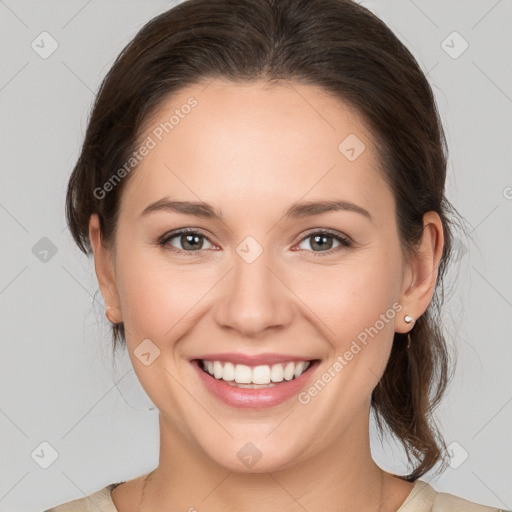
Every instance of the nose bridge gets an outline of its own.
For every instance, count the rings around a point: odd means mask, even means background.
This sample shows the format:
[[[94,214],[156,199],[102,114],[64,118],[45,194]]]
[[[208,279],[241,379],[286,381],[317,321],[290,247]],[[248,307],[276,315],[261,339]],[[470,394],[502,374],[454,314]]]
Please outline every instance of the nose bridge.
[[[286,288],[272,269],[273,265],[272,251],[269,247],[264,248],[254,237],[248,236],[236,247],[233,256],[233,268],[226,277],[228,281],[224,286],[221,301],[216,310],[216,319],[219,324],[231,327],[241,332],[255,334],[269,327],[283,326],[289,322],[291,317],[291,305],[287,297]]]

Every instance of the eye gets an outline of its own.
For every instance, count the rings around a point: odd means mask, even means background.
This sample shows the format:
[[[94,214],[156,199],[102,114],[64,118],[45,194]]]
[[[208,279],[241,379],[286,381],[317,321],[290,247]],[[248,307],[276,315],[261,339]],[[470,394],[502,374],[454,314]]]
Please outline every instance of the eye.
[[[188,254],[195,252],[199,252],[203,249],[205,249],[203,241],[208,240],[207,237],[199,232],[192,229],[181,229],[181,230],[167,234],[158,241],[158,245],[171,251]],[[175,239],[182,247],[175,247],[171,241]],[[211,244],[214,248],[213,244]]]
[[[352,242],[348,237],[337,232],[332,232],[325,230],[319,230],[311,233],[302,239],[301,244],[310,239],[312,240],[308,244],[313,250],[314,256],[327,255],[334,253],[343,248],[348,248],[352,246]],[[333,240],[339,244],[333,248]]]
[[[191,255],[194,253],[200,253],[205,247],[204,241],[210,244],[212,249],[216,247],[209,241],[207,237],[198,231],[191,228],[189,229],[183,229],[166,234],[158,241],[158,245],[167,249],[173,252]],[[343,248],[348,248],[353,245],[351,240],[347,237],[338,232],[333,232],[326,230],[319,230],[313,232],[302,238],[301,244],[310,239],[309,245],[311,249],[306,249],[313,253],[314,256],[323,256],[332,254]],[[180,247],[176,247],[172,242],[175,238]],[[333,241],[338,242],[338,246],[333,246]]]

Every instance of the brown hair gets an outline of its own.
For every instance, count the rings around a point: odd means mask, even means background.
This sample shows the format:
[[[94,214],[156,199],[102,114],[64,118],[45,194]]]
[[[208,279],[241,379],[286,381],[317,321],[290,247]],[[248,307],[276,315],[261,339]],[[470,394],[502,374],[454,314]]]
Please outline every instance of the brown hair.
[[[416,461],[412,472],[402,478],[413,482],[442,460],[444,471],[446,446],[433,418],[433,412],[445,391],[453,369],[440,324],[440,307],[444,299],[443,279],[452,248],[452,224],[459,215],[444,195],[447,160],[446,141],[431,88],[415,59],[386,25],[367,9],[349,0],[187,0],[149,21],[119,55],[100,86],[92,111],[81,153],[69,181],[66,199],[67,222],[75,241],[84,253],[91,254],[88,225],[91,214],[98,214],[104,244],[109,246],[115,238],[119,200],[130,173],[100,199],[93,193],[115,175],[135,149],[145,122],[169,94],[208,78],[223,78],[237,83],[263,79],[270,83],[286,80],[317,86],[359,111],[373,134],[384,176],[395,197],[400,241],[405,254],[410,256],[421,240],[423,215],[429,211],[437,211],[443,223],[445,242],[434,296],[427,310],[416,322],[411,334],[412,342],[407,351],[407,335],[395,333],[388,366],[372,395],[372,406],[382,435],[384,422],[404,446],[409,463]],[[113,351],[117,341],[125,345],[125,332],[123,323],[113,326]]]

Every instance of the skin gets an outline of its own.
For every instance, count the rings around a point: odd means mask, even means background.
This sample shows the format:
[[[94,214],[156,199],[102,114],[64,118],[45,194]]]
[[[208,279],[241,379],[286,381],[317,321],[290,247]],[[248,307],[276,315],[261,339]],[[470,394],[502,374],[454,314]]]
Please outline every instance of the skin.
[[[403,320],[406,313],[416,319],[423,314],[432,298],[444,241],[441,220],[434,211],[424,215],[424,235],[418,252],[409,261],[401,251],[396,223],[394,197],[380,174],[379,159],[370,133],[357,113],[317,87],[288,82],[272,87],[262,81],[237,84],[219,80],[189,86],[165,101],[150,121],[146,136],[193,95],[199,103],[142,161],[124,188],[114,245],[109,249],[102,242],[97,215],[91,216],[89,231],[99,285],[114,322],[125,322],[129,355],[143,388],[160,411],[160,463],[147,480],[144,475],[116,487],[111,496],[119,512],[137,510],[262,511],[379,510],[381,477],[384,485],[381,511],[396,511],[414,486],[380,469],[371,456],[369,434],[370,397],[386,366],[395,332],[408,332],[412,326]],[[308,405],[299,403],[296,396],[275,407],[255,410],[233,408],[219,401],[207,392],[188,360],[196,355],[215,352],[288,353],[320,360],[313,382],[347,351],[359,333],[376,322],[395,302],[403,307]],[[145,206],[166,196],[174,200],[207,202],[223,213],[223,221],[164,211],[138,218]],[[295,219],[283,219],[284,212],[294,201],[348,200],[370,211],[371,219],[352,211],[336,211]],[[196,228],[204,237],[189,254],[178,254],[158,245],[159,238],[178,228]],[[348,249],[331,237],[325,250],[314,245],[314,229],[329,229],[351,238],[356,243]],[[133,350],[147,337],[160,349],[160,355],[149,367],[140,363]],[[352,162],[337,147],[349,134],[355,134],[367,148]],[[264,252],[249,264],[235,250],[248,235],[255,239]],[[236,454],[249,441],[263,454],[255,466],[246,468]],[[180,250],[187,241],[177,235],[169,244]],[[337,247],[336,253],[324,255],[326,249]]]

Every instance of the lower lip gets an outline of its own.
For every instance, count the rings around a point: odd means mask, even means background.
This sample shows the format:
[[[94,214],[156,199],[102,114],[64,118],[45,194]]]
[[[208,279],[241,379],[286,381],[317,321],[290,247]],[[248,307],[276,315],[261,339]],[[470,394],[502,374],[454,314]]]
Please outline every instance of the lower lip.
[[[282,403],[298,393],[306,384],[319,362],[317,361],[312,362],[306,371],[298,377],[288,381],[277,383],[272,387],[256,389],[234,387],[221,379],[217,379],[201,369],[201,362],[197,360],[191,362],[198,373],[200,378],[208,390],[216,397],[226,404],[234,407],[258,409],[272,407]]]

